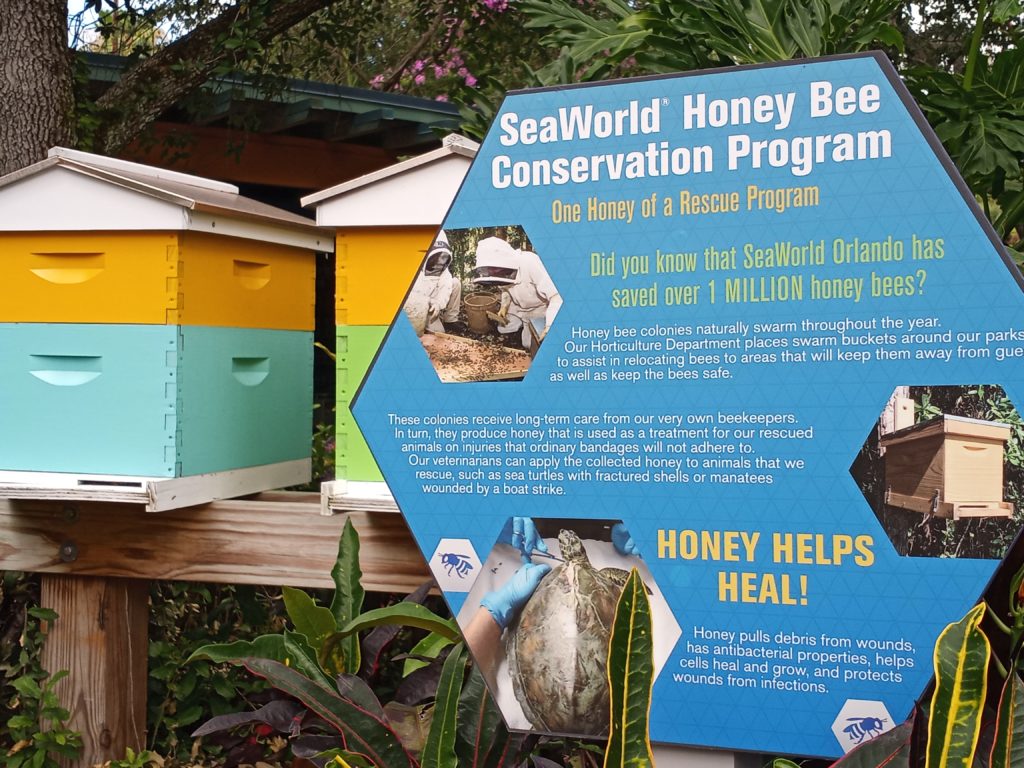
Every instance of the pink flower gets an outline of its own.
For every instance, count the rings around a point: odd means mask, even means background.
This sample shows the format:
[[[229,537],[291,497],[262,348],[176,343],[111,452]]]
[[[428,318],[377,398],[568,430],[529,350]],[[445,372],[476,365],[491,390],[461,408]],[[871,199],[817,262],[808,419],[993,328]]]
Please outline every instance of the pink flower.
[[[439,79],[444,76],[445,72],[444,68],[440,66],[435,64],[433,68],[435,78]]]
[[[413,67],[413,72],[420,72],[424,69],[425,63],[423,60],[415,60]]]
[[[472,87],[476,85],[478,81],[472,74],[467,74],[465,77],[465,86]]]
[[[415,75],[414,80],[415,84],[422,85],[426,80],[426,76],[422,73]]]
[[[440,94],[435,97],[435,100],[441,102],[446,102],[448,101],[448,97],[444,94]]]

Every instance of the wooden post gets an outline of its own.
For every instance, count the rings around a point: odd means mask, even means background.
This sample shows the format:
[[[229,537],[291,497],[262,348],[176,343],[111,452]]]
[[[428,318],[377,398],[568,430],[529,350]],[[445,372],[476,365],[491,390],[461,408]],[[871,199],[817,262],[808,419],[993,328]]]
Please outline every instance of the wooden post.
[[[145,744],[146,712],[148,583],[144,580],[46,574],[41,577],[41,604],[57,612],[59,617],[49,629],[42,656],[43,667],[53,674],[65,668],[71,673],[56,686],[59,698],[70,713],[69,727],[82,733],[83,753],[75,765],[93,765],[124,757],[126,746],[139,751]]]

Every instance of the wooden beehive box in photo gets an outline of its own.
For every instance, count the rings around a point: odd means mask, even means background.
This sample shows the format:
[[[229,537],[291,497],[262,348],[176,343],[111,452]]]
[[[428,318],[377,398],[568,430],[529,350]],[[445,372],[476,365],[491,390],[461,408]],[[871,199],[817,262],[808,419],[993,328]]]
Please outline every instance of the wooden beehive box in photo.
[[[1011,516],[1013,505],[1003,500],[1003,476],[1004,448],[1010,436],[1010,426],[995,422],[944,415],[897,431],[881,438],[880,446],[884,448],[885,472],[888,504],[917,512],[951,518],[972,517]]]
[[[304,482],[309,479],[312,408],[312,365],[316,252],[334,250],[331,238],[305,218],[240,196],[233,185],[70,150],[54,149],[48,159],[0,179],[0,445],[0,482],[15,474],[19,482],[32,482],[31,473],[177,478],[242,472],[247,480],[231,485],[240,494]]]
[[[336,423],[336,476],[341,480],[363,483],[383,483],[383,478],[350,412],[351,401],[397,313],[477,151],[477,143],[453,134],[444,140],[443,147],[303,198],[302,205],[315,208],[318,225],[335,229],[336,275],[337,375]]]

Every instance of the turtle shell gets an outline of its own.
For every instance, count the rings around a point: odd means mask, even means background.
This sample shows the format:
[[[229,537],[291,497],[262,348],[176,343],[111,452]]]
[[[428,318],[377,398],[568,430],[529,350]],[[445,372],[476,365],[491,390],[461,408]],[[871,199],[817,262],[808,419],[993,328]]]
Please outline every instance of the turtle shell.
[[[514,692],[528,720],[538,729],[560,733],[598,736],[606,733],[609,725],[609,695],[606,666],[610,634],[616,607],[623,585],[617,574],[594,569],[578,536],[572,531],[562,530],[559,535],[559,546],[565,562],[555,567],[539,584],[508,635],[507,656]]]

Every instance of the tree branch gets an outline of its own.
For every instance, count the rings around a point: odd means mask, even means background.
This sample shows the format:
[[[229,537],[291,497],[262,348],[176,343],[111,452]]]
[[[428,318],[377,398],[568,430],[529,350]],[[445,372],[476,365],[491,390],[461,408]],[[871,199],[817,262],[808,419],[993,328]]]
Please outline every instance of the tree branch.
[[[238,49],[224,45],[234,35],[244,35],[245,40],[257,42],[261,47],[313,13],[331,4],[335,0],[239,0],[234,5],[128,70],[97,102],[101,121],[96,140],[96,150],[105,154],[115,154],[137,137],[161,114],[183,97],[206,82],[219,66],[235,63]]]
[[[388,92],[397,85],[407,67],[427,49],[434,40],[444,21],[444,15],[440,6],[433,11],[434,19],[428,28],[423,34],[406,53],[390,74],[384,77],[381,89]]]

